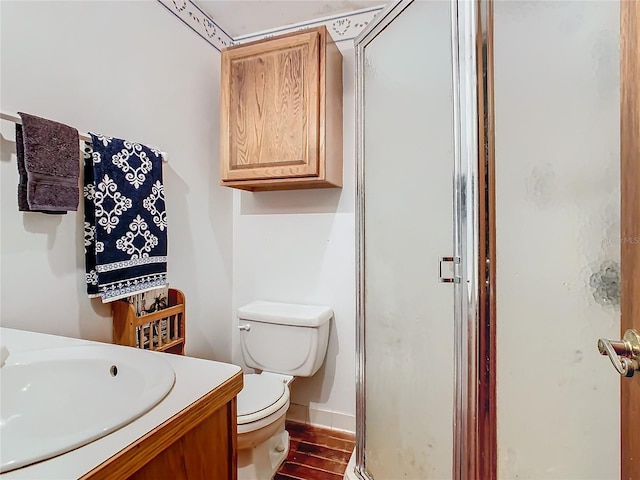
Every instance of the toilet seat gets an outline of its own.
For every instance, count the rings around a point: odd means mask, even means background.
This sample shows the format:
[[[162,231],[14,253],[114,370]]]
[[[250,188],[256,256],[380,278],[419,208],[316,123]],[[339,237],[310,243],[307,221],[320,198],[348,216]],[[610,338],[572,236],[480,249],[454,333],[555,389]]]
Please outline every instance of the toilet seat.
[[[237,424],[242,425],[258,421],[265,418],[281,409],[286,404],[288,407],[289,397],[289,388],[282,380],[275,376],[255,374],[245,374],[243,378],[244,382],[243,388],[237,397]]]

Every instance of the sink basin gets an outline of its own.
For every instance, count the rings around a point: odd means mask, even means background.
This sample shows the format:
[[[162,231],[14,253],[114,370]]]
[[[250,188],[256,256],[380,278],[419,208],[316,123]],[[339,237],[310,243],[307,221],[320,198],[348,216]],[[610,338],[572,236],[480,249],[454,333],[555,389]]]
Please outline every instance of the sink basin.
[[[74,346],[26,351],[10,352],[0,372],[0,472],[7,472],[69,451],[98,439],[131,422],[151,409],[167,395],[175,381],[175,374],[169,363],[160,355],[133,348],[106,345]]]

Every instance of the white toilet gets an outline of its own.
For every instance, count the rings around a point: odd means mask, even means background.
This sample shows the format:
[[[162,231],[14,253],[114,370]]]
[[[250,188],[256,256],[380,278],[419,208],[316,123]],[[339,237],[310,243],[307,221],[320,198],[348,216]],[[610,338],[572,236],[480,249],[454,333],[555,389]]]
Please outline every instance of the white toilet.
[[[238,308],[241,350],[246,365],[260,373],[244,375],[244,386],[237,398],[237,416],[238,480],[270,480],[287,457],[289,449],[289,436],[285,429],[285,417],[289,404],[289,385],[295,376],[313,376],[324,362],[328,341],[330,320],[334,313],[330,307],[302,305],[258,301]]]

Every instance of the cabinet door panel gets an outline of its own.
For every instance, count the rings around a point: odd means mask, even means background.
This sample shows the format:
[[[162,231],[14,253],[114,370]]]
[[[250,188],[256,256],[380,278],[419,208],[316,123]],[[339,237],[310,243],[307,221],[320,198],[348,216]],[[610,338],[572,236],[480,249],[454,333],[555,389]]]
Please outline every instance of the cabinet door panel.
[[[319,131],[319,32],[311,32],[283,38],[264,44],[251,45],[223,51],[223,106],[222,128],[229,133],[222,136],[223,160],[223,180],[317,176],[319,171],[318,139]]]

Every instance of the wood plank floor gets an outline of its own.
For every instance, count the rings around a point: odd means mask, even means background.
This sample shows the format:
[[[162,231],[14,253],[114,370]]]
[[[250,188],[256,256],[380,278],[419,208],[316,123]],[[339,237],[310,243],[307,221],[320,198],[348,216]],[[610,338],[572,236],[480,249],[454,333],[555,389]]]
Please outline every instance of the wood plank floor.
[[[346,467],[355,445],[355,438],[353,434],[287,421],[286,428],[290,435],[290,450],[287,458],[273,480],[342,480]]]

